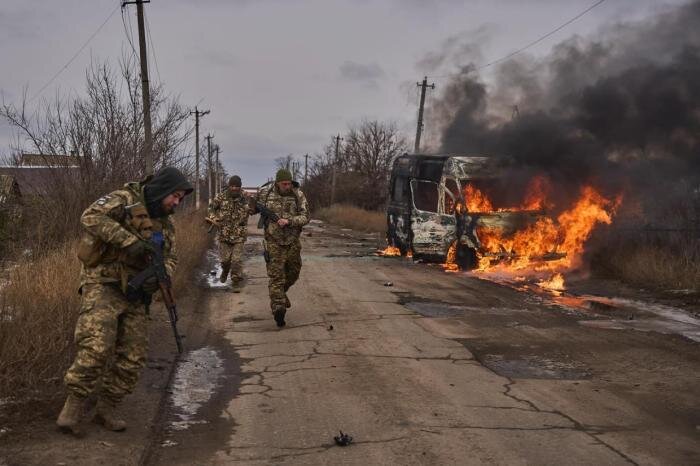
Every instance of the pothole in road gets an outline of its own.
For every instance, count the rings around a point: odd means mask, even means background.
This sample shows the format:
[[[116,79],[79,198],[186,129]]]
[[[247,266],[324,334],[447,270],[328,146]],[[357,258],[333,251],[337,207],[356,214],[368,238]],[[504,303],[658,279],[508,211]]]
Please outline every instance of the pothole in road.
[[[210,347],[205,347],[190,352],[179,362],[176,370],[171,399],[171,403],[175,409],[174,415],[177,420],[170,421],[170,430],[186,430],[192,425],[205,423],[208,421],[196,419],[196,415],[205,404],[211,400],[220,384],[220,380],[224,374],[223,360],[217,351]]]
[[[218,289],[223,290],[231,287],[227,284],[218,281],[222,271],[217,252],[213,249],[207,250],[207,256],[205,264],[206,269],[202,274],[202,286],[209,289]]]
[[[517,359],[508,359],[501,355],[487,354],[480,358],[480,362],[485,366],[497,374],[505,377],[517,379],[546,379],[569,380],[579,380],[589,378],[591,374],[588,369],[579,363],[572,361],[570,362],[554,360],[537,356],[527,356]]]

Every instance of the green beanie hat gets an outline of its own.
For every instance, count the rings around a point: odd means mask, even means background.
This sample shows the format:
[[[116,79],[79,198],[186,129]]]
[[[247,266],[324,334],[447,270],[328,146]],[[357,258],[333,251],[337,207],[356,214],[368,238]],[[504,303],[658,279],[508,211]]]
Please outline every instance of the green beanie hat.
[[[285,169],[281,169],[277,171],[275,180],[276,182],[285,181],[292,181],[292,175],[290,171]]]

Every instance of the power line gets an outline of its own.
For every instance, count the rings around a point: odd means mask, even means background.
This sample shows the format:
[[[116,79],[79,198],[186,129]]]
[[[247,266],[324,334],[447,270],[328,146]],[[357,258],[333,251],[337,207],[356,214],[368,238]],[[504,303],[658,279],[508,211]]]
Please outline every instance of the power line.
[[[125,8],[125,5],[121,5],[121,12],[122,22],[124,27],[124,31],[132,50],[133,56],[136,59],[137,55],[133,41],[133,33],[131,21],[130,17],[127,13],[128,23],[129,21],[128,30],[126,24],[124,12]]]
[[[549,32],[541,36],[535,40],[520,48],[502,57],[475,68],[474,71],[478,71],[507,60],[541,42],[580,18],[606,1],[607,0],[598,0],[597,2]],[[458,73],[436,76],[429,76],[434,79],[461,75]]]
[[[58,72],[56,72],[50,80],[31,98],[30,98],[28,102],[31,102],[39,96],[61,73],[67,69],[70,65],[79,55],[92,40],[103,28],[108,22],[116,12],[120,5],[118,4],[111,12],[104,21],[97,29],[85,42],[79,49]]]
[[[148,37],[148,42],[151,48],[152,55],[154,61],[159,84],[163,84],[161,78],[154,45],[151,35],[149,22],[146,14],[144,12],[144,17],[146,26],[146,30]]]

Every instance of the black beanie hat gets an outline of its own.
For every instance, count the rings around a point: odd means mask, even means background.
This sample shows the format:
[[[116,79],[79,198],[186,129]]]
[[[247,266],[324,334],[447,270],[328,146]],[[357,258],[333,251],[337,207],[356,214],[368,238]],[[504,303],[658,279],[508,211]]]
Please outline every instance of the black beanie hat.
[[[242,186],[242,182],[240,177],[236,175],[235,175],[231,177],[230,178],[228,182],[228,186],[233,187],[240,187]]]
[[[194,190],[192,186],[183,174],[176,167],[164,167],[157,172],[152,178],[145,182],[144,191],[146,206],[151,217],[161,217],[163,214],[160,204],[163,199],[174,192],[180,190],[185,191],[186,196]]]

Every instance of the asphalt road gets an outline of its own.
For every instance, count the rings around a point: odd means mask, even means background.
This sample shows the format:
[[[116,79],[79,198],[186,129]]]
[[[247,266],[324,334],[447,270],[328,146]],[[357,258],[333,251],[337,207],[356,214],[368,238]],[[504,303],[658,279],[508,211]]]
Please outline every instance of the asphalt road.
[[[313,224],[304,230],[302,276],[289,295],[293,304],[283,330],[276,327],[270,314],[260,232],[253,231],[247,245],[246,286],[239,295],[213,283],[188,326],[187,354],[174,370],[170,397],[143,462],[147,464],[432,464],[700,464],[700,354],[698,343],[687,338],[699,330],[697,319],[680,308],[679,329],[660,323],[658,309],[627,297],[617,305],[591,300],[556,301],[541,293],[517,289],[465,274],[446,274],[438,267],[398,258],[382,258],[371,254],[378,237]],[[336,446],[333,438],[342,430],[354,438],[350,446]]]

